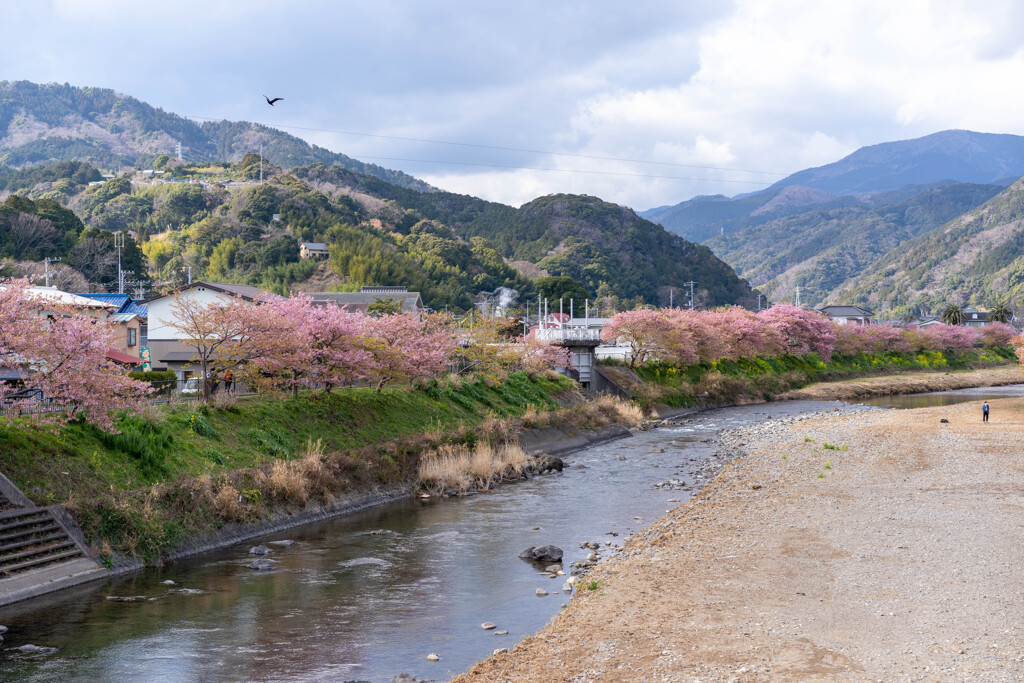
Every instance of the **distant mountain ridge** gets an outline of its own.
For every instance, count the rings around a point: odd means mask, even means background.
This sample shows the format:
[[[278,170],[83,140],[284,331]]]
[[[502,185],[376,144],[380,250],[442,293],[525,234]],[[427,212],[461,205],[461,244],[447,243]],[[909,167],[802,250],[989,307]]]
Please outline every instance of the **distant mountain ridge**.
[[[1024,136],[983,133],[961,130],[946,130],[916,139],[882,143],[862,148],[834,163],[797,172],[760,192],[729,198],[719,195],[694,198],[671,206],[663,206],[640,212],[641,216],[658,223],[690,240],[702,241],[801,211],[801,207],[816,203],[823,208],[857,205],[878,205],[878,195],[896,192],[900,202],[926,187],[953,182],[1007,185],[1024,175]],[[783,202],[776,198],[790,196],[798,185],[803,203]]]
[[[183,146],[186,161],[237,161],[263,143],[265,157],[273,164],[286,168],[314,163],[337,165],[351,171],[375,176],[394,184],[426,192],[436,190],[432,186],[405,173],[362,162],[308,143],[296,137],[270,127],[246,122],[214,121],[199,123],[152,106],[135,98],[102,88],[75,87],[67,84],[38,84],[27,81],[0,81],[0,163],[14,167],[56,161],[85,161],[101,167],[117,169],[150,164],[160,154],[173,156],[178,142]]]

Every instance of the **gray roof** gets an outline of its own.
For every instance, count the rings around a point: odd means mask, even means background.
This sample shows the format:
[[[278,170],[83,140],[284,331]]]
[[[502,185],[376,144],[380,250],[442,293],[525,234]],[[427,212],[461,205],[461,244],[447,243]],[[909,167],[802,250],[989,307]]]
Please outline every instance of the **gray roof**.
[[[835,317],[850,317],[873,316],[874,314],[869,310],[853,305],[828,305],[817,310],[827,315]]]
[[[326,243],[302,242],[301,246],[309,250],[313,250],[328,251],[328,246]]]
[[[108,316],[108,320],[115,322],[128,322],[137,317],[140,317],[135,313],[117,313]]]
[[[419,292],[340,292],[338,293],[310,293],[309,296],[316,302],[328,302],[358,310],[364,310],[371,304],[389,299],[401,302],[403,310],[411,312],[423,309],[422,299]]]

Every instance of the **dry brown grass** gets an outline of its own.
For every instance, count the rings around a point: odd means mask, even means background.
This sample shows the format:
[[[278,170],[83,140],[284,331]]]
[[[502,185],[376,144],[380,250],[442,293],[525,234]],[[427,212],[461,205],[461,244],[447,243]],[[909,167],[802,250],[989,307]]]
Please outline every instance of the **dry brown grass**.
[[[504,476],[519,476],[529,463],[529,458],[518,444],[505,444],[495,447],[481,440],[473,449],[463,445],[446,445],[425,453],[420,461],[419,472],[419,482],[428,488],[440,491],[452,489],[463,492],[472,487],[485,487]]]
[[[213,503],[215,508],[220,516],[229,521],[243,521],[247,515],[244,507],[240,501],[240,494],[238,490],[229,483],[224,483],[217,491],[213,498]]]
[[[644,423],[645,417],[642,408],[638,405],[632,402],[610,395],[601,395],[596,402],[606,414],[612,414],[618,417],[619,421],[631,427],[639,427]]]

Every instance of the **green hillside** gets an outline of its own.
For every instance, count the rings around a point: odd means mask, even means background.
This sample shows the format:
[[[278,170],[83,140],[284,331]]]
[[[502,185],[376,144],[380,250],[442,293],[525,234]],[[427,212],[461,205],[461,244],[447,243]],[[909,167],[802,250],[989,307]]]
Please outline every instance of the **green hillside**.
[[[889,252],[859,276],[846,283],[831,296],[831,300],[879,306],[883,303],[895,314],[915,313],[920,310],[934,313],[951,303],[966,305],[984,305],[994,300],[1007,298],[1014,303],[1024,302],[1024,179],[1017,182],[982,205],[940,226],[911,239]]]
[[[1000,186],[957,183],[929,189],[901,202],[876,207],[852,206],[813,210],[774,220],[709,240],[708,245],[724,260],[774,301],[791,301],[796,286],[802,287],[802,300],[813,304],[822,301],[849,279],[860,275],[881,257],[907,240],[937,227],[986,201],[1001,190]]]
[[[694,281],[697,304],[754,303],[750,287],[706,247],[690,243],[635,215],[631,210],[592,197],[559,195],[537,199],[519,209],[462,195],[440,192],[419,192],[332,165],[316,164],[286,170],[264,163],[264,183],[258,183],[259,158],[249,154],[237,163],[177,164],[165,159],[156,164],[166,172],[160,179],[124,174],[98,185],[96,169],[73,161],[0,173],[0,187],[11,193],[7,213],[34,212],[38,203],[69,208],[89,230],[79,228],[74,242],[41,241],[30,250],[14,243],[11,222],[0,217],[0,257],[28,262],[56,255],[83,271],[88,288],[110,287],[113,258],[112,231],[127,230],[137,233],[137,241],[129,239],[129,252],[140,255],[130,268],[167,287],[182,283],[191,267],[193,277],[255,285],[275,292],[353,290],[365,285],[401,284],[423,293],[426,304],[436,309],[470,310],[475,296],[506,286],[531,299],[537,292],[536,278],[549,275],[573,278],[589,298],[600,298],[604,307],[666,302],[671,288],[677,300],[688,281]],[[299,242],[327,242],[331,256],[325,263],[299,259]]]
[[[185,159],[191,161],[236,161],[263,144],[265,157],[278,166],[289,167],[313,163],[337,164],[347,169],[376,176],[393,183],[425,191],[433,189],[426,183],[404,173],[365,163],[308,143],[296,137],[259,124],[223,121],[198,123],[109,89],[76,87],[65,84],[38,84],[27,81],[0,81],[0,163],[12,167],[61,161],[84,161],[103,168],[149,167],[159,155],[173,155],[179,142],[183,147]]]

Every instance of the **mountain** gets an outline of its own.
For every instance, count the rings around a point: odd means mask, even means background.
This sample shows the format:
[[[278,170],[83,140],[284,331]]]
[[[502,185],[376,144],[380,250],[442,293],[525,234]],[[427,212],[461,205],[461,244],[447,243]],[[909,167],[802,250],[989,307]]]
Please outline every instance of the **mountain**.
[[[109,89],[73,87],[67,84],[37,84],[26,81],[0,81],[0,164],[14,167],[59,161],[85,161],[102,168],[150,167],[160,155],[174,156],[178,142],[182,145],[184,159],[195,162],[237,161],[263,144],[265,158],[275,165],[287,168],[314,163],[334,164],[355,172],[373,175],[394,184],[422,191],[434,190],[430,185],[405,173],[362,162],[308,143],[294,136],[259,124],[223,121],[197,123]]]
[[[959,130],[949,130],[915,139],[885,143],[864,147],[834,163],[797,172],[759,192],[730,199],[722,196],[697,197],[672,206],[657,207],[639,214],[691,240],[700,241],[803,211],[805,207],[817,204],[819,208],[834,208],[861,204],[869,206],[902,201],[928,187],[951,182],[1006,185],[1024,175],[1024,137]]]
[[[813,304],[819,303],[847,281],[868,269],[879,259],[908,240],[933,229],[984,203],[1002,190],[1001,186],[954,183],[925,190],[904,201],[875,207],[861,205],[813,210],[777,219],[709,240],[708,245],[770,299],[776,301],[792,301],[797,285],[802,288],[802,301]]]
[[[420,192],[333,165],[318,163],[286,170],[264,163],[265,183],[258,182],[258,158],[250,154],[237,163],[168,165],[164,177],[157,179],[137,172],[102,181],[97,169],[78,161],[0,171],[0,190],[11,194],[0,208],[0,256],[27,262],[58,255],[77,268],[94,287],[111,287],[116,258],[112,249],[112,230],[131,230],[127,252],[138,256],[130,269],[169,286],[181,282],[190,270],[193,277],[258,286],[274,291],[347,291],[365,285],[403,285],[422,292],[426,303],[436,309],[469,310],[480,293],[508,287],[531,299],[542,286],[536,278],[550,275],[573,278],[605,307],[665,302],[695,280],[697,305],[756,302],[751,288],[705,246],[693,244],[636,215],[632,210],[587,196],[557,195],[539,198],[519,208],[446,192]],[[299,241],[328,243],[331,256],[325,263],[299,259]],[[59,231],[49,225],[58,208],[77,218]]]
[[[858,276],[851,279],[830,296],[829,300],[881,307],[882,303],[896,316],[921,310],[936,312],[950,303],[982,305],[1007,297],[1016,305],[1024,301],[1024,178],[981,205],[942,225],[908,240],[889,252]]]
[[[793,185],[802,185],[838,195],[865,194],[896,190],[908,185],[926,185],[946,180],[983,184],[988,184],[1024,176],[1024,137],[1015,135],[979,133],[965,130],[946,130],[916,139],[883,143],[861,148],[835,163],[798,172],[776,183],[768,189],[779,189]]]

